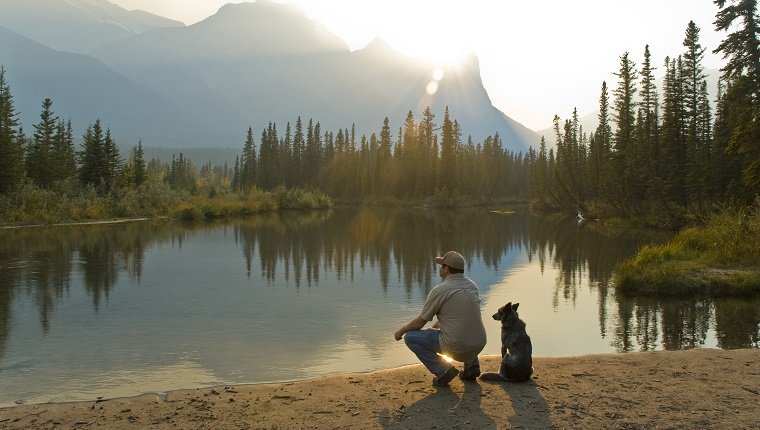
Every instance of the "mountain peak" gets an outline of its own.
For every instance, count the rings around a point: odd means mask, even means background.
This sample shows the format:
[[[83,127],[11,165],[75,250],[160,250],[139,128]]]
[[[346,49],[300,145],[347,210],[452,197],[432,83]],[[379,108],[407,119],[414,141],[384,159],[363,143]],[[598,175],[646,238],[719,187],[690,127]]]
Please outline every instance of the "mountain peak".
[[[379,37],[376,37],[370,41],[363,49],[369,51],[392,52],[396,52],[385,40]]]
[[[260,0],[255,2],[229,3],[221,7],[215,14],[192,26],[196,31],[201,32],[210,39],[233,35],[238,38],[236,42],[254,47],[257,54],[280,55],[319,53],[324,52],[349,52],[347,44],[316,21],[310,20],[301,10],[289,5],[278,4],[267,0]]]
[[[156,28],[185,26],[180,22],[168,19],[142,11],[128,11],[105,0],[2,0],[0,24],[16,32],[37,42],[58,50],[83,53],[103,45],[135,35]]]

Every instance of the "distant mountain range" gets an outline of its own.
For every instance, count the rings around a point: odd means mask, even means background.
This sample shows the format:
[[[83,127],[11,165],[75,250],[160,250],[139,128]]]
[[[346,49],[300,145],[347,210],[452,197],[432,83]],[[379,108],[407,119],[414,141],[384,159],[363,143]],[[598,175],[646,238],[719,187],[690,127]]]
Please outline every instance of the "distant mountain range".
[[[537,134],[506,116],[493,106],[482,83],[477,58],[471,57],[461,65],[444,68],[435,94],[429,95],[425,89],[433,79],[434,65],[403,56],[378,39],[359,51],[351,52],[346,43],[295,8],[266,1],[225,5],[213,16],[191,26],[139,11],[127,11],[104,0],[2,0],[0,7],[0,63],[5,67],[17,110],[26,129],[38,121],[42,100],[50,96],[56,114],[71,120],[79,131],[99,117],[124,148],[134,145],[141,138],[145,147],[211,147],[224,148],[241,147],[248,125],[258,134],[271,120],[283,131],[286,123],[298,119],[319,121],[324,132],[355,126],[361,135],[379,131],[386,115],[395,133],[411,110],[418,121],[425,106],[430,106],[440,124],[446,106],[462,127],[464,140],[470,134],[476,142],[498,132],[506,148],[523,152],[540,140]]]

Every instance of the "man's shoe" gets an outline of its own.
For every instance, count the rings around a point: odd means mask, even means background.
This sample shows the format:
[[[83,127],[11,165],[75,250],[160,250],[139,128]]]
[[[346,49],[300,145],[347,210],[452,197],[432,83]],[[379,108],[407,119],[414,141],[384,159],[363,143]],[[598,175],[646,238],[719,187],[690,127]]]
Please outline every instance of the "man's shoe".
[[[453,366],[452,366],[444,372],[441,376],[437,376],[433,378],[433,385],[442,386],[447,386],[451,380],[457,376],[460,372]]]
[[[462,373],[459,374],[460,379],[467,381],[474,381],[481,374],[479,365],[474,365],[470,366],[466,365]]]

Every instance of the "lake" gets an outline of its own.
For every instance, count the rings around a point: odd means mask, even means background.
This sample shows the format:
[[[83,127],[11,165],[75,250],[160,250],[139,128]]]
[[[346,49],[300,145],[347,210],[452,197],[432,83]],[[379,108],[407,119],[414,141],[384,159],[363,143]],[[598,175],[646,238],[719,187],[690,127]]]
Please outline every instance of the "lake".
[[[499,323],[489,317],[508,301],[520,303],[519,313],[526,323],[536,356],[558,356],[709,347],[728,348],[760,348],[760,299],[658,299],[619,296],[612,285],[614,267],[644,243],[665,241],[668,237],[638,230],[609,230],[593,220],[579,225],[574,218],[540,218],[519,207],[515,214],[498,214],[483,210],[423,211],[376,209],[349,209],[304,213],[287,212],[236,220],[192,224],[169,221],[145,221],[111,224],[0,229],[0,406],[55,401],[89,400],[185,388],[307,379],[342,372],[360,372],[417,363],[413,354],[392,336],[394,331],[417,315],[429,290],[439,281],[433,258],[448,250],[459,250],[466,258],[466,274],[480,285],[483,315],[489,341],[483,354],[500,354]]]

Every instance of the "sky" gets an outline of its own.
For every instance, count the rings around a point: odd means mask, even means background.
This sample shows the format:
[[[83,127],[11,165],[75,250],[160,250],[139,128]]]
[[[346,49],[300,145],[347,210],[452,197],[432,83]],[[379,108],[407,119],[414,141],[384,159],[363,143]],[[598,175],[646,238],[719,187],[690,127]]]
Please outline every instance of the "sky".
[[[718,70],[724,63],[722,55],[712,53],[726,34],[715,32],[713,23],[718,9],[711,0],[553,0],[531,1],[496,0],[276,0],[296,7],[343,39],[352,50],[361,49],[378,36],[401,53],[452,66],[470,52],[478,56],[483,83],[494,105],[511,118],[534,130],[541,130],[551,126],[554,114],[567,119],[576,107],[581,116],[596,112],[603,80],[613,89],[618,82],[614,75],[624,52],[640,67],[645,46],[649,45],[656,76],[662,75],[665,56],[676,57],[684,52],[683,41],[688,23],[692,19],[700,30],[700,41],[705,50],[703,66]],[[213,14],[225,3],[239,3],[239,0],[108,0],[129,10],[140,9],[191,25]]]

